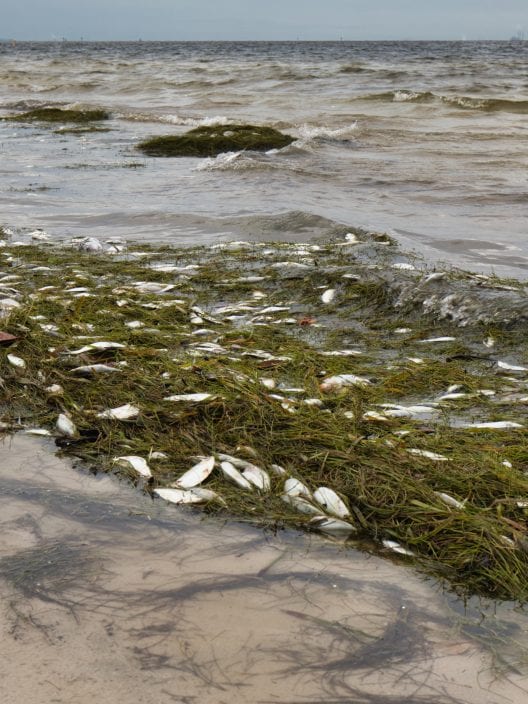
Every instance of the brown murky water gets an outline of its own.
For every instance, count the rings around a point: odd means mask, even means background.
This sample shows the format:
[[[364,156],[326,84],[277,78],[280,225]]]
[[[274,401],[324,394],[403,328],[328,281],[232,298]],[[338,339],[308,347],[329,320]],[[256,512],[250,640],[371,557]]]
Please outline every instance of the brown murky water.
[[[437,704],[520,704],[528,700],[528,618],[524,612],[507,604],[462,603],[408,567],[391,563],[324,540],[284,532],[274,536],[244,525],[219,522],[151,500],[110,476],[94,477],[53,456],[53,446],[21,435],[0,443],[0,699],[3,704],[129,703],[140,704],[257,704],[280,703]]]

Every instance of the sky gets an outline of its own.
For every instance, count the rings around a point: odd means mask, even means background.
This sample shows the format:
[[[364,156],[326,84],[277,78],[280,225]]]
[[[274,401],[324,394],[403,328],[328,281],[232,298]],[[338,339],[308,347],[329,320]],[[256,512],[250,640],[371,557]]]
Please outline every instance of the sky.
[[[23,40],[85,39],[90,40],[233,40],[298,39],[302,40],[431,39],[507,39],[523,31],[528,36],[528,0],[1,0],[0,38]]]

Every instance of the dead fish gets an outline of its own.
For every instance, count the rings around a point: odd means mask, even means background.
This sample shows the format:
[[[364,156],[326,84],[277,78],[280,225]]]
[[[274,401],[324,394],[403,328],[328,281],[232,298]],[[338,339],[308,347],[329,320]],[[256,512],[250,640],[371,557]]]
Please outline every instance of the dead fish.
[[[81,376],[87,377],[92,376],[95,374],[118,372],[123,371],[120,369],[109,365],[101,364],[94,364],[90,365],[86,365],[74,368],[69,371],[72,373]]]
[[[363,353],[357,350],[344,349],[342,350],[337,350],[321,351],[318,353],[322,356],[333,357],[337,357],[344,356],[342,357],[355,356],[359,356]]]
[[[243,470],[241,475],[261,491],[269,491],[270,487],[270,478],[266,471],[252,464],[248,464]]]
[[[7,358],[8,362],[13,366],[17,368],[24,369],[25,369],[27,365],[25,361],[21,358],[15,355],[9,354],[8,353]]]
[[[143,477],[151,477],[152,473],[146,461],[142,458],[138,456],[122,456],[120,457],[115,457],[113,461],[118,464],[130,467]]]
[[[414,553],[401,545],[397,542],[392,540],[384,539],[381,544],[386,548],[391,550],[396,553],[408,556],[415,557]]]
[[[66,354],[73,355],[82,354],[87,352],[96,351],[103,351],[109,349],[124,349],[126,345],[119,343],[115,342],[103,341],[96,341],[98,342],[91,343],[77,350],[66,351]]]
[[[140,412],[140,409],[130,404],[125,404],[125,405],[111,409],[106,410],[97,414],[98,418],[106,419],[121,420],[127,420],[138,416]]]
[[[190,394],[184,394],[172,395],[164,398],[163,400],[167,401],[176,402],[181,402],[198,403],[202,402],[216,398],[217,397],[209,393],[192,393]]]
[[[313,498],[311,492],[300,480],[292,477],[287,479],[284,485],[284,490],[285,494],[291,497],[300,496],[304,496],[309,499]]]
[[[277,464],[273,464],[272,463],[271,468],[275,475],[279,476],[283,476],[287,475],[287,471],[281,466]]]
[[[456,499],[448,494],[441,492],[434,491],[434,494],[443,501],[446,505],[460,509],[465,509],[465,502],[461,502]]]
[[[416,456],[419,456],[436,461],[449,461],[449,458],[442,455],[425,450],[413,448],[407,450],[407,452]]]
[[[103,252],[103,244],[97,239],[93,237],[86,237],[79,241],[75,242],[77,247],[80,251],[95,252]],[[72,245],[74,242],[72,239]]]
[[[430,338],[419,341],[421,343],[442,343],[455,341],[456,339],[455,337],[447,336],[443,336],[445,337]]]
[[[331,303],[334,299],[336,294],[336,290],[334,289],[326,289],[321,296],[321,299],[323,303],[327,304]]]
[[[339,496],[331,489],[327,487],[320,487],[313,493],[313,498],[330,514],[339,518],[344,518],[350,515],[350,512],[345,504]]]
[[[475,429],[516,429],[525,427],[522,424],[510,421],[497,421],[493,422],[486,422],[470,424],[465,426],[466,428]]]
[[[78,433],[77,429],[73,422],[66,415],[61,413],[58,417],[56,423],[56,428],[61,435],[68,437],[76,437]]]
[[[42,428],[28,428],[24,430],[24,434],[36,436],[40,436],[47,437],[52,435],[52,434],[49,430]]]
[[[317,516],[311,520],[309,525],[318,531],[332,535],[339,536],[345,536],[356,532],[356,528],[351,524],[336,518],[329,518],[325,516]]]
[[[58,384],[52,384],[52,385],[45,388],[44,390],[49,394],[53,396],[59,396],[63,394],[64,390],[62,386]]]
[[[219,453],[217,458],[221,461],[226,461],[230,463],[237,468],[242,470],[253,465],[250,461],[235,457],[228,454],[223,453]]]
[[[316,507],[305,499],[299,496],[293,496],[288,494],[284,494],[280,497],[283,501],[291,506],[296,510],[302,513],[309,515],[320,515],[320,509]]]
[[[390,422],[390,418],[388,418],[386,414],[381,414],[375,411],[368,411],[363,414],[362,419],[367,421],[376,422]]]
[[[345,386],[355,386],[364,387],[372,383],[369,379],[352,374],[341,374],[325,378],[321,384],[320,387],[323,392],[329,392],[336,391]]]
[[[508,363],[500,361],[497,361],[497,366],[502,369],[512,371],[528,371],[528,368],[521,366],[512,365]]]
[[[254,485],[237,470],[231,462],[227,461],[222,461],[220,465],[223,475],[238,486],[243,489],[249,490],[253,490]]]
[[[198,492],[197,490],[189,489],[189,490],[173,488],[159,488],[154,490],[154,493],[167,501],[177,504],[197,504],[206,502],[214,499],[217,495],[211,491],[204,495],[205,490]]]
[[[203,459],[177,479],[173,486],[177,488],[189,489],[195,487],[203,482],[212,472],[215,464],[215,460],[214,455]]]

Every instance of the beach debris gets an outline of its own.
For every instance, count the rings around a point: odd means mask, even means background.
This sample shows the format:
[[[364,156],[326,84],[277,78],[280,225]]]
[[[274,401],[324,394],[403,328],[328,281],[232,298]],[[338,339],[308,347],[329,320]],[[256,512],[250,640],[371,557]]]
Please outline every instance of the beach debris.
[[[369,385],[373,382],[367,378],[351,374],[341,374],[325,378],[320,385],[321,391],[328,393],[339,391],[342,387],[353,386],[364,387]]]
[[[9,297],[0,299],[0,317],[7,317],[13,310],[21,307],[20,303],[14,299]]]
[[[8,362],[13,366],[20,369],[25,369],[27,366],[26,361],[21,358],[17,356],[12,354],[8,354],[7,357]]]
[[[0,331],[0,346],[5,347],[12,345],[18,338],[18,337],[6,332]]]
[[[266,471],[255,465],[250,463],[248,463],[242,471],[242,476],[257,488],[262,491],[269,491],[271,485],[269,476]]]
[[[141,457],[133,455],[115,457],[113,461],[117,464],[124,465],[122,466],[130,467],[134,470],[140,475],[148,478],[152,477],[152,473],[145,459]]]
[[[292,477],[287,479],[284,485],[284,493],[290,497],[301,496],[311,499],[312,495],[311,491],[299,480]]]
[[[222,461],[220,464],[221,470],[224,476],[238,486],[243,489],[253,491],[254,485],[236,469],[232,463],[228,461]]]
[[[334,289],[326,289],[321,296],[321,299],[323,303],[327,304],[331,303],[334,299],[336,295],[336,290]]]
[[[461,509],[465,509],[466,500],[462,502],[459,501],[447,493],[435,491],[434,494],[439,498],[447,505],[456,508]]]
[[[154,493],[169,502],[177,504],[197,504],[206,503],[215,500],[219,500],[223,501],[215,491],[199,488],[189,489],[167,488],[154,488]]]
[[[210,456],[201,460],[195,465],[176,480],[171,486],[178,488],[189,489],[197,486],[203,482],[211,473],[213,471],[215,464],[215,456]]]
[[[129,404],[124,404],[124,405],[97,413],[97,417],[103,419],[122,420],[126,420],[134,418],[138,416],[140,412],[140,409],[133,405]]]
[[[436,461],[449,461],[449,459],[443,455],[426,450],[415,448],[406,449],[408,453],[413,455],[422,457]]]
[[[419,342],[424,343],[444,343],[451,342],[456,340],[456,337],[448,336],[444,336],[442,337],[430,338],[419,341]]]
[[[414,553],[408,549],[404,547],[399,543],[393,540],[386,539],[382,540],[382,546],[398,554],[414,557]]]
[[[78,433],[76,426],[66,414],[61,413],[58,417],[56,423],[56,428],[59,433],[63,436],[72,438],[77,437]]]
[[[277,464],[272,464],[270,465],[271,469],[276,476],[282,477],[287,475],[288,474],[286,470],[281,466]]]
[[[204,393],[200,393],[178,394],[164,397],[163,401],[177,402],[196,403],[200,403],[208,400],[212,400],[216,398],[216,396],[212,394],[203,392]]]
[[[331,489],[327,487],[319,487],[313,494],[314,500],[330,514],[339,518],[344,518],[350,515],[350,511],[340,497]]]
[[[325,516],[316,516],[309,522],[309,526],[318,531],[335,536],[347,536],[353,533],[357,532],[355,526],[345,521],[335,518],[329,518]]]

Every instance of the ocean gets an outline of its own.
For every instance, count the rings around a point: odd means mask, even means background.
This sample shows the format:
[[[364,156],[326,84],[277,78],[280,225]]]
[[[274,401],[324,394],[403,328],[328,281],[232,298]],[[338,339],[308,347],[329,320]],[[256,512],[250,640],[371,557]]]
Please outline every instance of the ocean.
[[[418,253],[428,265],[444,264],[526,280],[528,273],[527,203],[528,127],[528,42],[342,42],[230,42],[0,43],[0,117],[41,106],[97,107],[111,111],[108,131],[72,134],[47,126],[0,121],[0,223],[19,235],[43,227],[55,239],[83,236],[184,244],[208,244],[227,239],[302,241],[328,237],[346,227],[389,233],[408,251]],[[291,146],[269,153],[227,153],[212,159],[184,158],[178,159],[146,158],[135,147],[145,137],[181,133],[195,126],[234,123],[269,124],[297,138]]]

